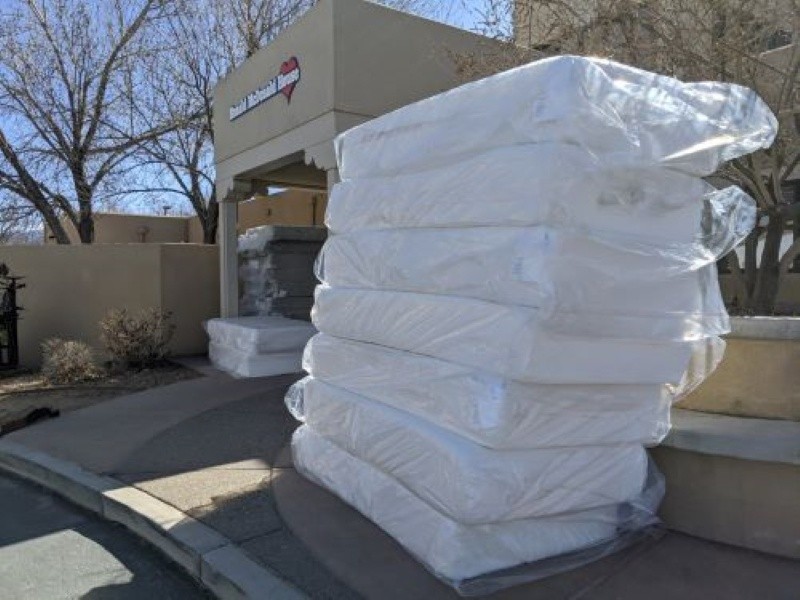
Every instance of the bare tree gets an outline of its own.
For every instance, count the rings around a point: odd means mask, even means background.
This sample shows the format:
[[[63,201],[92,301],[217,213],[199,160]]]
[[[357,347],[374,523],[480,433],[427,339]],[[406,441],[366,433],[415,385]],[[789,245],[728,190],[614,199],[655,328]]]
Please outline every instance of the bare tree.
[[[40,227],[41,221],[35,208],[29,203],[21,200],[10,194],[0,195],[0,245],[15,244],[29,244],[43,242],[43,233]]]
[[[0,188],[29,203],[39,212],[58,243],[70,243],[61,217],[76,228],[82,243],[90,243],[94,236],[94,208],[98,194],[112,184],[139,141],[159,135],[176,124],[168,123],[140,128],[135,109],[138,59],[158,51],[153,39],[142,34],[152,23],[169,15],[172,3],[167,0],[113,0],[99,4],[86,0],[7,0],[0,14],[0,114],[4,118],[0,130]]]
[[[218,218],[218,208],[214,185],[212,103],[213,88],[217,81],[267,44],[315,4],[316,0],[198,0],[179,4],[180,9],[174,17],[160,24],[159,29],[164,38],[173,41],[170,53],[156,55],[148,64],[148,90],[140,92],[148,97],[138,102],[138,117],[151,130],[157,128],[159,122],[184,121],[185,125],[164,135],[145,139],[138,146],[142,180],[139,192],[167,193],[184,199],[190,204],[200,220],[205,243],[215,243]],[[456,0],[386,0],[385,4],[401,9],[445,19]]]
[[[581,0],[485,0],[479,13],[479,30],[512,43],[504,49],[457,57],[463,76],[469,80],[537,58],[564,53],[602,56],[686,80],[719,80],[743,84],[757,91],[779,118],[779,135],[770,149],[729,162],[717,175],[744,187],[756,199],[759,209],[759,224],[745,243],[743,266],[734,251],[724,259],[736,287],[734,307],[744,312],[773,313],[781,286],[800,255],[800,198],[790,183],[800,177],[800,70],[800,0]],[[794,242],[782,252],[783,237],[794,229]]]
[[[184,0],[176,4],[178,10],[174,16],[158,26],[159,35],[171,41],[171,52],[155,55],[145,63],[148,72],[147,87],[137,105],[137,118],[150,130],[155,130],[161,122],[182,122],[182,126],[158,136],[141,139],[138,144],[138,166],[142,192],[171,194],[188,202],[200,220],[205,243],[215,243],[218,220],[218,207],[214,185],[213,145],[213,88],[224,75],[256,52],[314,4],[313,0]]]

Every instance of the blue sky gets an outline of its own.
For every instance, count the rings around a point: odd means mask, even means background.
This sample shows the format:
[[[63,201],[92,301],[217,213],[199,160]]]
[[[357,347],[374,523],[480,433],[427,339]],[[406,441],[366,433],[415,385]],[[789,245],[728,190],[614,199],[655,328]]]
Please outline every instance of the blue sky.
[[[468,0],[455,0],[451,9],[451,15],[448,21],[449,23],[465,29],[473,29],[475,25],[476,17],[475,11],[478,3]]]
[[[439,4],[436,14],[427,16],[443,21],[455,26],[470,30],[474,29],[477,19],[477,12],[483,3],[482,0],[433,0],[433,3]]]

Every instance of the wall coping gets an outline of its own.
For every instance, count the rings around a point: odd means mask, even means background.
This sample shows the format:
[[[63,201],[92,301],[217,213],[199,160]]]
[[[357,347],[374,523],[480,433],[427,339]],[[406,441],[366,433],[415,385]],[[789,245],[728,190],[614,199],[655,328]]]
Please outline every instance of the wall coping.
[[[754,316],[752,317],[731,317],[731,324],[732,332],[725,337],[732,338],[768,339],[775,340],[800,340],[800,317],[782,317]]]
[[[672,409],[672,429],[662,445],[672,448],[706,454],[749,460],[777,463],[800,466],[800,422],[726,416],[681,409]]]

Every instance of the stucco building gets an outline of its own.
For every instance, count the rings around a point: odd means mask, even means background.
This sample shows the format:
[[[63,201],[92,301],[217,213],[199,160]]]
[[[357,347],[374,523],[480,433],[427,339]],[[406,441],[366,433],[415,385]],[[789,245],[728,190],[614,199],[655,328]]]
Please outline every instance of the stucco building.
[[[389,111],[461,84],[453,54],[473,52],[492,41],[476,34],[362,0],[321,0],[314,8],[219,83],[215,91],[215,156],[217,179],[217,197],[221,199],[219,239],[221,259],[221,316],[235,316],[238,310],[236,236],[238,222],[243,218],[242,202],[270,185],[325,192],[338,180],[333,140],[339,133]]]
[[[150,243],[203,243],[203,231],[199,218],[191,215],[163,215],[102,212],[95,214],[95,244]],[[267,225],[316,227],[323,224],[327,198],[326,192],[320,190],[288,189],[269,194],[257,193],[239,205],[237,234],[244,233],[247,229]],[[63,217],[64,227],[71,243],[80,244],[77,230]],[[55,238],[49,228],[44,226],[44,244],[56,244]]]

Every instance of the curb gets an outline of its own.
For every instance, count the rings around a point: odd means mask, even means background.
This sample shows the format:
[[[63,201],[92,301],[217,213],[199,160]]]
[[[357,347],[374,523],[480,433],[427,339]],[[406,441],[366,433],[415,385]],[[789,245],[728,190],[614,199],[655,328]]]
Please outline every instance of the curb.
[[[120,523],[133,533],[153,546],[168,558],[179,565],[191,576],[220,600],[299,600],[307,598],[305,594],[244,554],[231,540],[168,504],[136,488],[110,477],[97,475],[75,464],[6,440],[0,440],[0,470],[4,470],[38,484],[109,521]]]

